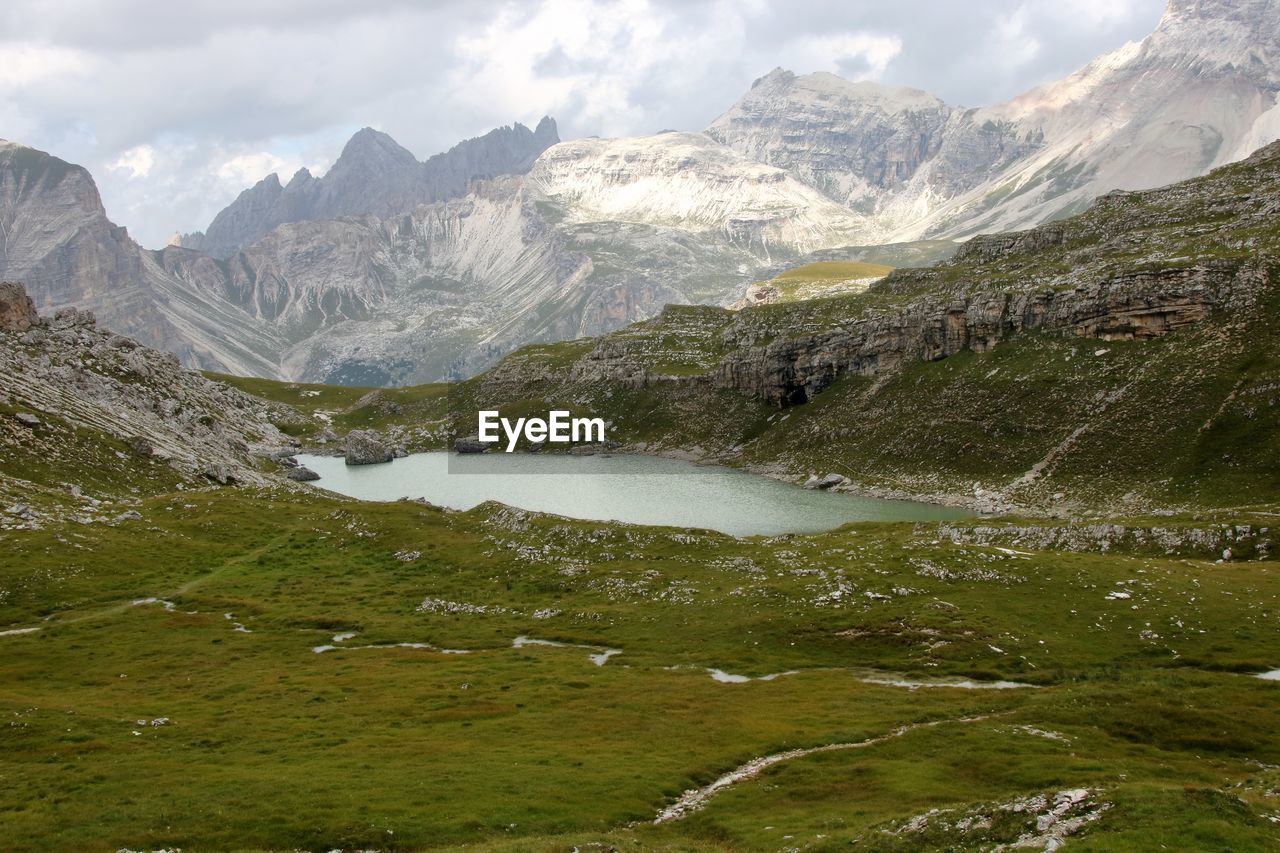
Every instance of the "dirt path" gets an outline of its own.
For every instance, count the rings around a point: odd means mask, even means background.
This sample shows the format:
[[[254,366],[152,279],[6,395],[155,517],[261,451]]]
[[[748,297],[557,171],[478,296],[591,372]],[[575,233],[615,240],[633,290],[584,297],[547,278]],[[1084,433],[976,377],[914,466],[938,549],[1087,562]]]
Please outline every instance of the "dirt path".
[[[682,819],[704,808],[710,799],[720,792],[738,783],[752,779],[771,766],[787,761],[819,753],[867,748],[904,735],[913,731],[951,723],[972,723],[986,720],[998,715],[988,714],[970,717],[946,719],[898,727],[885,734],[857,742],[830,744],[814,747],[796,749],[756,758],[724,774],[708,785],[701,788],[687,790],[681,797],[658,813],[653,822],[659,824]]]
[[[234,567],[254,560],[274,548],[289,535],[292,529],[287,529],[261,546],[228,559],[210,571],[190,580],[166,593],[146,598],[133,598],[76,615],[63,618],[51,617],[43,624],[0,631],[0,637],[28,635],[49,627],[71,624],[118,615],[129,610],[141,602],[150,603],[160,603],[169,602],[188,593],[211,580],[224,574]]]

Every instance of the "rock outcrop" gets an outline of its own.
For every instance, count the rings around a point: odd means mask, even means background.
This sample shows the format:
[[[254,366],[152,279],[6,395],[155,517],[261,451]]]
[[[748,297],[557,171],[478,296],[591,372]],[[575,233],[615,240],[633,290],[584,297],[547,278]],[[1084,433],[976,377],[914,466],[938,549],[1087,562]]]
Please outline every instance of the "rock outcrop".
[[[937,361],[967,350],[989,352],[1005,337],[1037,330],[1061,332],[1108,341],[1152,338],[1205,318],[1212,308],[1226,300],[1232,287],[1260,289],[1270,283],[1266,264],[1239,267],[1230,263],[1206,263],[1191,267],[1128,273],[1066,291],[1044,290],[1021,293],[982,290],[958,297],[942,307],[928,298],[914,302],[901,311],[855,321],[845,326],[807,335],[782,337],[763,345],[749,345],[759,332],[749,327],[728,332],[725,340],[737,349],[715,370],[714,383],[747,392],[777,406],[807,402],[845,373],[873,375],[896,368],[911,360]]]
[[[0,282],[0,330],[12,332],[24,332],[39,320],[37,312],[33,303],[22,285],[14,282]]]

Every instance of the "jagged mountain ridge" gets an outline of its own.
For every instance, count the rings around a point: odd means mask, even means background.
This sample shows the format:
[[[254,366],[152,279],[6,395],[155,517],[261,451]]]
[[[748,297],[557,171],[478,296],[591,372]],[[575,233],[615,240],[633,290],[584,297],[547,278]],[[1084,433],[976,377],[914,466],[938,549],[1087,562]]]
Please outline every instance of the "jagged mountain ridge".
[[[1280,27],[1280,4],[1274,0],[1171,0],[1152,35],[1098,58],[1068,78],[1032,90],[1006,103],[974,110],[951,106],[918,90],[844,81],[828,73],[799,77],[779,69],[759,80],[747,94],[708,128],[708,134],[747,156],[783,168],[843,204],[867,215],[889,240],[954,237],[1029,226],[1082,209],[1092,198],[1114,189],[1146,189],[1199,175],[1218,165],[1237,160],[1280,136]]]
[[[241,193],[235,201],[217,215],[205,231],[181,236],[178,244],[223,259],[267,235],[275,227],[288,223],[372,214],[384,217],[412,210],[416,206],[463,196],[473,181],[526,172],[544,150],[559,141],[555,120],[545,116],[532,131],[518,122],[465,141],[422,162],[385,133],[367,127],[357,132],[347,143],[338,159],[325,175],[316,178],[304,166],[283,186],[275,172]]]
[[[549,146],[519,174],[470,184],[470,195],[417,205],[422,164],[390,138],[372,131],[358,133],[328,176],[260,183],[217,218],[228,238],[223,259],[183,248],[143,254],[101,213],[95,190],[67,195],[84,201],[87,230],[55,203],[24,213],[49,229],[20,263],[6,258],[5,276],[27,280],[44,309],[86,301],[109,322],[202,367],[294,379],[382,384],[465,377],[524,343],[598,334],[653,315],[667,302],[733,303],[752,284],[810,256],[840,257],[849,247],[935,234],[951,237],[1027,225],[1069,213],[1113,186],[1149,185],[1201,173],[1215,162],[1237,158],[1251,142],[1274,136],[1277,52],[1267,21],[1280,0],[1250,0],[1243,5],[1177,0],[1151,37],[1101,58],[1068,79],[984,110],[958,110],[921,91],[842,81],[831,75],[770,74],[705,134],[671,133],[632,139],[585,139]],[[448,152],[482,151],[508,128]],[[337,218],[312,218],[311,204],[327,211],[376,210]],[[226,248],[282,219],[253,242],[233,251]],[[547,121],[529,135],[549,142]]]

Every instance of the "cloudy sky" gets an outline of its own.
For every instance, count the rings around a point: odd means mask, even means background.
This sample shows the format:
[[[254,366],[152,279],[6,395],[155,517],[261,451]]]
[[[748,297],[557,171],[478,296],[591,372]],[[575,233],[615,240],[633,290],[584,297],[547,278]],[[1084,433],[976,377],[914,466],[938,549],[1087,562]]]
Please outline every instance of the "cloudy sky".
[[[367,124],[389,133],[421,158],[499,125],[554,115],[564,138],[702,129],[763,74],[778,65],[800,73],[819,71],[925,89],[956,105],[977,106],[998,102],[1036,84],[1061,77],[1101,53],[1148,34],[1158,20],[1164,0],[874,0],[362,0],[112,0],[6,0],[0,12],[0,137],[29,144],[90,168],[103,192],[109,215],[148,247],[161,246],[173,232],[199,229],[242,189],[275,170],[286,178],[302,164],[322,173],[354,131]]]

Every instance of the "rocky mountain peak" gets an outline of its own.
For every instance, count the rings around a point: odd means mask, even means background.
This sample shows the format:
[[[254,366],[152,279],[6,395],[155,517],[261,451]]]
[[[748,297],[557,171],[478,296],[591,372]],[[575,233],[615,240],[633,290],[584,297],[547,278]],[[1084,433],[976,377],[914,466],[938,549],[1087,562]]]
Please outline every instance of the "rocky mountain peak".
[[[314,179],[312,173],[305,166],[298,169],[291,178],[286,188],[293,187],[297,187]]]
[[[1156,54],[1189,56],[1202,62],[1235,70],[1245,70],[1273,81],[1280,80],[1277,70],[1280,58],[1280,0],[1168,0],[1165,12],[1155,32],[1142,43],[1148,51]]]
[[[1267,25],[1274,31],[1275,27],[1275,17],[1267,18],[1268,13],[1274,15],[1280,12],[1280,4],[1273,0],[1167,0],[1162,25],[1171,23],[1198,20],[1239,20],[1260,28]]]
[[[778,68],[756,81],[740,100],[710,125],[706,134],[752,159],[785,169],[842,204],[863,212],[883,190],[895,187],[910,179],[937,150],[952,111],[944,102],[918,89],[888,86],[869,81],[852,82],[825,72],[800,75]]]
[[[875,109],[893,113],[915,110],[944,108],[945,104],[939,99],[919,89],[886,85],[871,81],[850,81],[828,72],[815,72],[803,75],[797,75],[781,68],[777,68],[768,74],[754,81],[751,88],[735,107],[770,98],[785,98],[791,101],[815,102],[831,102],[825,108],[830,111]]]
[[[346,144],[341,154],[329,174],[340,173],[346,171],[371,171],[384,173],[390,170],[406,168],[416,166],[418,162],[414,155],[387,134],[369,127],[365,127],[354,134]]]
[[[495,129],[482,136],[463,141],[446,152],[432,156],[423,163],[386,133],[367,127],[352,135],[334,165],[323,177],[315,177],[305,168],[298,170],[282,190],[275,175],[265,180],[274,181],[274,187],[260,182],[219,213],[204,233],[184,236],[182,246],[225,258],[257,241],[282,224],[371,214],[383,217],[410,211],[419,205],[464,196],[473,181],[526,172],[544,150],[559,141],[555,120],[545,116],[533,131],[519,124]]]
[[[776,87],[785,86],[794,81],[796,75],[792,72],[785,69],[779,66],[775,68],[767,74],[756,79],[751,85],[751,89],[755,89],[763,85]]]
[[[11,141],[0,139],[0,202],[7,213],[0,221],[9,233],[8,245],[11,249],[14,245],[13,223],[5,221],[19,204],[41,199],[49,205],[68,204],[88,213],[106,215],[97,187],[88,171],[81,166],[69,163],[46,152]]]
[[[537,124],[534,130],[534,137],[541,142],[545,141],[548,147],[559,142],[558,129],[556,121],[552,117],[544,115]]]

